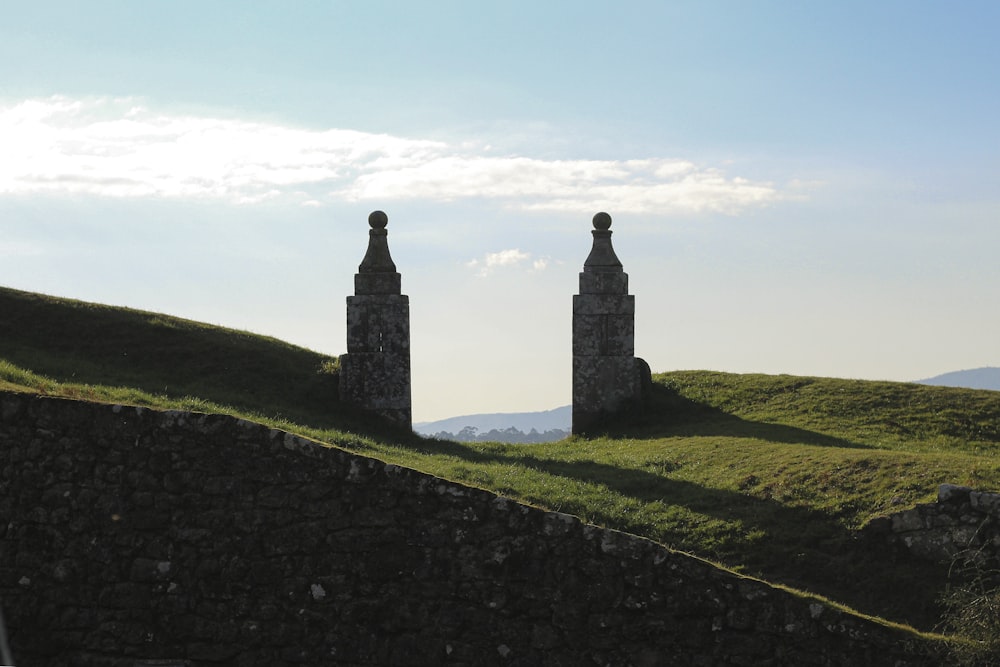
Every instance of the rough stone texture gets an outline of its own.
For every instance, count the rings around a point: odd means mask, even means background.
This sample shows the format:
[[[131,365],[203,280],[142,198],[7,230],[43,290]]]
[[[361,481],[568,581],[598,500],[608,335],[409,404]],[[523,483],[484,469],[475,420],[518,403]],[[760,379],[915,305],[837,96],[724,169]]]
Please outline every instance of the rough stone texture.
[[[573,297],[573,398],[572,431],[577,434],[584,433],[598,426],[607,418],[623,411],[640,407],[646,379],[649,373],[645,362],[634,357],[634,296],[628,294],[628,277],[614,251],[611,242],[611,217],[604,212],[594,216],[593,245],[580,276],[580,294]]]
[[[369,245],[355,278],[355,296],[347,296],[347,354],[341,355],[340,388],[342,402],[373,412],[408,428],[412,426],[409,315],[409,297],[401,294],[401,278],[389,253],[386,228],[387,216],[380,210],[369,215]]]
[[[173,665],[637,665],[797,665],[931,665],[928,645],[906,633],[737,575],[644,539],[586,524],[573,517],[528,507],[498,496],[234,418],[96,404],[0,392],[0,594],[18,667]]]
[[[874,518],[864,529],[869,534],[880,535],[889,543],[903,547],[918,557],[938,562],[948,562],[958,558],[974,562],[1000,564],[1000,494],[979,491],[963,486],[944,484],[939,487],[937,503],[925,503],[888,516]]]

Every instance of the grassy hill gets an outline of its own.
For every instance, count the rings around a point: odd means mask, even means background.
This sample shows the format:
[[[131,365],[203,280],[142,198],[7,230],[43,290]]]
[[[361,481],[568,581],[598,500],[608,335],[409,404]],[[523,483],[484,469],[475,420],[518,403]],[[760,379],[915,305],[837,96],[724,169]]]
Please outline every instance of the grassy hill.
[[[96,400],[111,400],[210,411],[223,409],[251,416],[351,431],[386,431],[386,426],[340,406],[338,394],[338,360],[276,339],[150,312],[107,306],[0,288],[0,385],[18,383],[33,390]],[[26,378],[18,369],[43,377]]]
[[[640,420],[615,426],[606,436],[537,445],[442,442],[402,433],[340,407],[336,399],[336,360],[276,340],[159,315],[0,289],[0,388],[102,400],[245,414],[338,445],[647,537],[775,582],[817,593],[871,614],[931,630],[940,618],[936,600],[947,584],[944,568],[923,563],[860,538],[855,530],[874,516],[932,499],[939,483],[948,482],[1000,489],[1000,393],[900,383],[686,371],[654,375],[653,403]]]

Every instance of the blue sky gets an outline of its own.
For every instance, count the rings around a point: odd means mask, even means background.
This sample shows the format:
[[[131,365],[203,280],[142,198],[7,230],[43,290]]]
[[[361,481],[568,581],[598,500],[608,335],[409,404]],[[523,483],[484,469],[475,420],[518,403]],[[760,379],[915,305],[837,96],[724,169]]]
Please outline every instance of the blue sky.
[[[263,333],[335,355],[344,351],[345,302],[367,242],[367,214],[377,208],[388,212],[390,248],[411,300],[415,420],[469,413],[549,409],[569,402],[571,301],[590,242],[590,218],[602,209],[614,217],[614,242],[637,300],[636,351],[657,371],[688,368],[910,380],[964,368],[999,365],[1000,119],[1000,5],[992,2],[428,2],[0,2],[0,285],[157,311]]]

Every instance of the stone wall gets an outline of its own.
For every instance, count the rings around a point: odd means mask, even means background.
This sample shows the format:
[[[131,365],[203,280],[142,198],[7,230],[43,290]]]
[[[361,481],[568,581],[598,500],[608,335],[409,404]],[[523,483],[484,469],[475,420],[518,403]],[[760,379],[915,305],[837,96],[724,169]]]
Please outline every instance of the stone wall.
[[[863,530],[870,535],[880,536],[890,544],[902,547],[917,557],[940,562],[948,562],[958,558],[962,561],[997,564],[1000,553],[1000,494],[978,491],[962,486],[944,484],[939,487],[937,502],[921,504],[909,509],[887,516],[874,519]]]
[[[819,600],[798,597],[640,538],[584,524],[574,517],[528,507],[498,496],[234,418],[105,405],[0,393],[0,594],[18,667],[124,665],[597,665],[924,665],[928,646],[914,644],[913,635],[846,613]]]

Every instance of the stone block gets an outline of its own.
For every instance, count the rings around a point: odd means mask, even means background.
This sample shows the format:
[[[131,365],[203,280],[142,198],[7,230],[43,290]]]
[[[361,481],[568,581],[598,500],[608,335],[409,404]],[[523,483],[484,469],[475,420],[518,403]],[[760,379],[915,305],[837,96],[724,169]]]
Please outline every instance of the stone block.
[[[347,297],[347,345],[349,353],[403,352],[409,349],[409,308],[408,297],[404,295],[397,295],[393,297]]]
[[[635,310],[635,297],[631,295],[609,295],[587,294],[576,294],[573,299],[573,315],[594,315],[598,316],[611,315],[616,315],[630,317],[634,316]]]
[[[1000,494],[972,491],[969,495],[970,504],[973,509],[988,514],[1000,515]]]
[[[360,295],[398,294],[401,290],[401,274],[397,273],[389,273],[367,274],[359,273],[355,275],[355,294]]]
[[[972,489],[968,487],[945,483],[940,485],[938,491],[938,502],[961,502],[967,500]]]
[[[631,316],[611,315],[587,315],[575,314],[573,318],[573,356],[630,357],[634,356],[634,324]]]
[[[634,357],[589,357],[573,356],[573,414],[574,432],[579,432],[576,428],[602,421],[622,411],[636,406],[641,400],[641,378],[637,361]]]
[[[897,533],[924,530],[925,526],[923,517],[919,510],[915,509],[911,509],[892,516],[892,530]]]
[[[580,295],[626,295],[628,291],[628,274],[621,272],[582,272],[579,276]]]
[[[888,534],[892,532],[892,521],[890,517],[886,516],[881,516],[871,519],[864,527],[865,530],[873,534]]]

